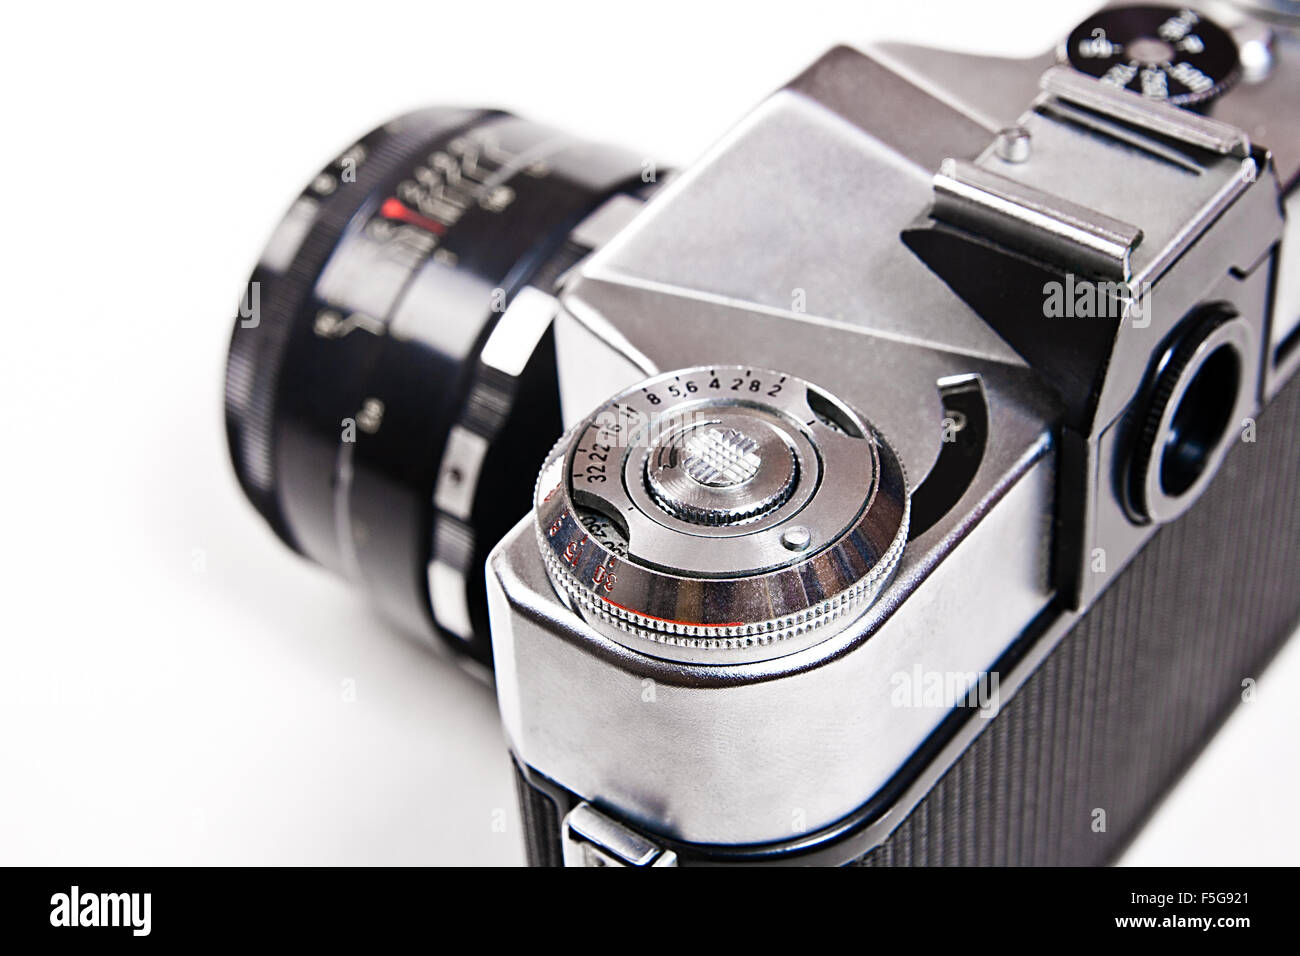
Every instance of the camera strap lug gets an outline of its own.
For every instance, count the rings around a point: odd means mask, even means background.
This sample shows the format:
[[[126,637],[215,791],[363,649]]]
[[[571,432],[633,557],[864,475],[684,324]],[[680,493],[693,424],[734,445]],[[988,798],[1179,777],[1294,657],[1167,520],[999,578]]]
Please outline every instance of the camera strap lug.
[[[585,801],[576,806],[564,817],[561,827],[564,865],[570,867],[676,867],[677,855],[608,816]]]

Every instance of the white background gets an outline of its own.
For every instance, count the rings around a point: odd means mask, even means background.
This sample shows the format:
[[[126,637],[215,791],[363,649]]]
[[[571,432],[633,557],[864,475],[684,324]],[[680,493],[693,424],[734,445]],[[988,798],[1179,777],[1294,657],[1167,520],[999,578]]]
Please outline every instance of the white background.
[[[1086,3],[492,3],[314,3],[291,9],[263,1],[210,6],[27,5],[7,10],[0,45],[4,288],[8,290],[0,351],[3,427],[0,642],[0,862],[56,864],[237,863],[518,863],[522,856],[510,773],[491,691],[390,633],[354,593],[285,550],[241,497],[227,461],[220,403],[224,358],[235,301],[269,231],[311,173],[353,138],[390,116],[428,103],[495,105],[681,165],[833,42],[893,38],[1020,56],[1046,49],[1091,7]],[[1261,679],[1259,700],[1241,709],[1128,854],[1128,863],[1291,863],[1300,847],[1294,804],[1299,756],[1289,695],[1300,682],[1300,642]],[[357,701],[344,702],[342,685],[354,680]]]

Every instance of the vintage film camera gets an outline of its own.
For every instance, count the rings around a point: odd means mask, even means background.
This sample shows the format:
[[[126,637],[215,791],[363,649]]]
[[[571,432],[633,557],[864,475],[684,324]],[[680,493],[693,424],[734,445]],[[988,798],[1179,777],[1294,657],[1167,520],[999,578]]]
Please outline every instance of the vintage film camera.
[[[1036,60],[1002,60],[894,44],[831,50],[751,112],[697,163],[667,178],[648,161],[489,111],[429,110],[374,131],[320,173],[279,226],[245,294],[231,347],[226,406],[232,453],[244,490],[289,545],[361,584],[405,628],[491,664],[519,781],[531,862],[542,865],[1101,863],[1113,859],[1289,634],[1300,615],[1300,453],[1291,437],[1300,413],[1300,198],[1300,14],[1292,3],[1113,6],[1103,8]]]

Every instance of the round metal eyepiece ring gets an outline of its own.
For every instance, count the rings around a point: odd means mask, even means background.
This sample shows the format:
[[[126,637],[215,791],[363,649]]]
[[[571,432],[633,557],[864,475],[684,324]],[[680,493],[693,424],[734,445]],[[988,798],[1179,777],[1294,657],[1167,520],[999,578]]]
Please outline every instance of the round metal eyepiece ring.
[[[1135,442],[1129,477],[1129,506],[1139,521],[1166,522],[1175,519],[1190,507],[1210,483],[1232,444],[1235,427],[1249,411],[1251,390],[1245,380],[1249,356],[1255,355],[1254,337],[1248,324],[1221,309],[1209,307],[1204,318],[1158,360],[1144,422]]]

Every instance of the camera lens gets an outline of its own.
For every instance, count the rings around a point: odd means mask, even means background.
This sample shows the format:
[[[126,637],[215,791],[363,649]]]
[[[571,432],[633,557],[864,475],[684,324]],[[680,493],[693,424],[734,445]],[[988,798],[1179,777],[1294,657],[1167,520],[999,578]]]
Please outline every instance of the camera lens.
[[[492,545],[528,510],[535,469],[561,431],[548,297],[562,273],[591,250],[574,239],[573,228],[611,196],[643,189],[641,159],[493,110],[430,109],[404,115],[353,143],[314,177],[274,231],[247,285],[234,326],[226,377],[226,418],[231,459],[246,495],[287,545],[361,586],[400,627],[421,637],[446,640],[484,663],[491,661],[481,566]]]

